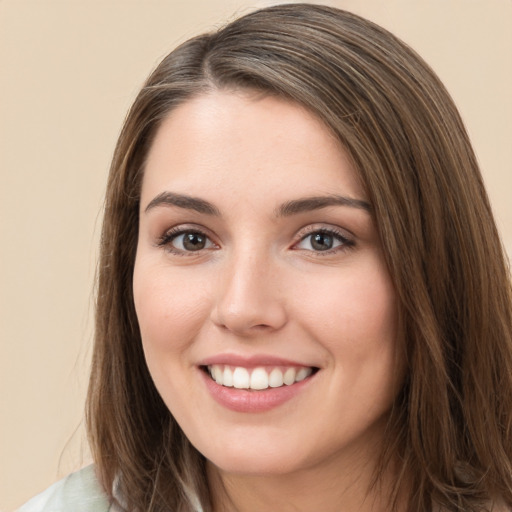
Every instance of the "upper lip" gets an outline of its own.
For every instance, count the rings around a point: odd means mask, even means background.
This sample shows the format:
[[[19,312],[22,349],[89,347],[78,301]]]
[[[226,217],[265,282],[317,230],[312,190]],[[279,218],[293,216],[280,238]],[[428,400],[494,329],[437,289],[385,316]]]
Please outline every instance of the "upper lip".
[[[222,364],[232,366],[252,368],[252,367],[265,366],[279,366],[302,367],[315,367],[317,366],[271,355],[264,354],[250,355],[251,356],[232,354],[218,354],[213,356],[205,358],[199,362],[199,366],[221,365]]]

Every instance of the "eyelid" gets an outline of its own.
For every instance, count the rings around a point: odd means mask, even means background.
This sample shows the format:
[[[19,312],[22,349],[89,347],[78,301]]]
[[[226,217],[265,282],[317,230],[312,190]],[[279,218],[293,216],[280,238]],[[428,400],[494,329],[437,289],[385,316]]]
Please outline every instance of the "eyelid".
[[[318,232],[326,232],[334,234],[348,240],[355,240],[355,235],[348,230],[339,226],[327,223],[312,223],[314,224],[309,224],[299,229],[295,237],[297,241],[301,240],[306,236]]]

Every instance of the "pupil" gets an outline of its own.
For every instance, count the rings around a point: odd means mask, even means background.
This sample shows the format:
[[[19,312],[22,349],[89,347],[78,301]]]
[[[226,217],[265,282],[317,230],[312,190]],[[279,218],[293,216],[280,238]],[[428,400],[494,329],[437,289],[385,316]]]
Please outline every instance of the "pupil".
[[[324,251],[332,248],[333,242],[333,238],[331,235],[323,233],[318,233],[313,236],[311,244],[313,248],[320,251]]]
[[[184,248],[188,250],[195,251],[203,249],[205,246],[205,237],[198,233],[189,233],[184,236],[183,243]]]

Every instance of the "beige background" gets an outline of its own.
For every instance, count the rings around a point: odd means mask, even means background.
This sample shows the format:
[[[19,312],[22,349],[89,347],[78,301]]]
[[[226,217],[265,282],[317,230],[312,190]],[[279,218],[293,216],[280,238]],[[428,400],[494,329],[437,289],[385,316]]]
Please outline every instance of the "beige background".
[[[237,15],[273,2],[234,0],[123,0],[0,0],[0,443],[0,510],[9,510],[88,460],[81,423],[91,339],[91,301],[104,184],[111,154],[124,114],[142,81],[158,60],[179,42]],[[512,0],[335,0],[328,3],[360,13],[390,29],[419,51],[444,80],[459,106],[475,145],[507,250],[512,253]]]

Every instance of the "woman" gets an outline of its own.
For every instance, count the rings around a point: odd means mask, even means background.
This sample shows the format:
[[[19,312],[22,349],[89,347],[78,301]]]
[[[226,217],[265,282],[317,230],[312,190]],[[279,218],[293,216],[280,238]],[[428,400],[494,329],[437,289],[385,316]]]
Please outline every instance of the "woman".
[[[99,275],[95,347],[86,415],[95,466],[72,476],[45,495],[47,510],[72,506],[73,510],[186,511],[312,510],[345,511],[508,510],[512,505],[512,299],[510,278],[477,164],[460,117],[440,81],[414,52],[388,32],[352,14],[327,7],[299,4],[267,8],[243,17],[215,33],[191,39],[166,57],[147,81],[131,109],[118,142],[108,184]]]

